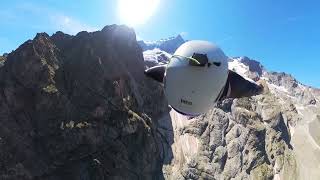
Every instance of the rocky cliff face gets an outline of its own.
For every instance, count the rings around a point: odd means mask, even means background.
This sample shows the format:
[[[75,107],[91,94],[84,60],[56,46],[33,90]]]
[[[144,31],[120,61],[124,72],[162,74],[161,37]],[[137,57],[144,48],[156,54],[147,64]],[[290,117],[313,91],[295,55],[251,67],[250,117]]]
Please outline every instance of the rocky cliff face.
[[[247,98],[225,101],[218,107],[214,108],[204,115],[193,119],[187,119],[181,116],[171,120],[176,122],[174,128],[177,132],[175,134],[175,144],[181,144],[174,147],[174,159],[172,164],[166,167],[168,174],[167,179],[174,179],[272,179],[278,177],[282,179],[298,179],[297,164],[294,154],[291,138],[290,130],[288,127],[288,122],[295,122],[299,114],[287,106],[283,106],[277,103],[276,97],[270,94],[266,94],[251,98]],[[185,124],[178,123],[184,120]]]
[[[60,32],[50,36],[44,33],[37,34],[35,38],[24,43],[16,50],[9,54],[4,64],[0,69],[0,179],[6,180],[29,179],[53,180],[68,179],[157,179],[163,177],[162,173],[163,159],[160,145],[161,138],[156,127],[158,117],[168,112],[166,102],[160,85],[144,77],[144,63],[141,48],[137,43],[134,31],[126,27],[113,25],[93,33],[81,32],[74,37]]]

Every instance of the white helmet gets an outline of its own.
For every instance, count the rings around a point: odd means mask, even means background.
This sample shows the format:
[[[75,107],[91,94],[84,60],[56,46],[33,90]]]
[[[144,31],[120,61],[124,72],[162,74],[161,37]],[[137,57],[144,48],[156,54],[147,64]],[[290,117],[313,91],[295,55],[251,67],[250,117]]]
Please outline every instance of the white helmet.
[[[195,41],[189,41],[183,44],[178,48],[167,66],[165,74],[164,85],[165,94],[169,104],[172,108],[181,113],[194,116],[204,113],[218,100],[223,90],[227,80],[228,74],[228,59],[221,49],[210,42],[194,40]]]

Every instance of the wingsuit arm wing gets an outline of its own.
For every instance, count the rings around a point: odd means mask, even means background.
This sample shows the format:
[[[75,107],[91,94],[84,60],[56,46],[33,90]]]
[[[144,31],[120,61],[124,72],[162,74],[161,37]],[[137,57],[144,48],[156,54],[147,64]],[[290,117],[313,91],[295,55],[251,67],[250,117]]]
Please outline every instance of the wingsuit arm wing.
[[[244,78],[240,75],[233,71],[229,70],[227,81],[225,87],[221,93],[221,95],[219,99],[218,100],[220,101],[227,98],[235,98],[248,97],[252,96],[257,95],[263,92],[263,86],[261,86]],[[166,68],[166,65],[162,65],[158,66],[152,67],[144,71],[146,76],[151,78],[161,83],[163,83],[164,76]]]
[[[146,76],[151,78],[161,83],[163,83],[164,76],[166,68],[166,65],[161,65],[159,66],[155,66],[145,70],[144,72]]]
[[[235,98],[248,97],[252,96],[257,95],[263,92],[263,87],[253,82],[251,82],[247,80],[240,75],[233,71],[229,70],[229,73],[226,85],[223,91],[222,95],[220,99],[221,100],[228,98]]]

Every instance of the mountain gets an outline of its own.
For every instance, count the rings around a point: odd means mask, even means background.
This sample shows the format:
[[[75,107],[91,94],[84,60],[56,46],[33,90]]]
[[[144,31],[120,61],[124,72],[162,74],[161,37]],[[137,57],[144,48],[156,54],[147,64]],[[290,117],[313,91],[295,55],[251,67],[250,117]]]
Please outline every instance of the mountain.
[[[152,67],[156,65],[167,64],[172,55],[168,53],[157,48],[154,49],[150,50],[148,50],[144,51],[143,54],[145,64],[147,68],[150,67]]]
[[[189,119],[172,111],[168,116],[159,121],[164,130],[160,130],[166,136],[172,150],[173,154],[169,151],[166,156],[171,159],[171,163],[164,166],[165,178],[170,179],[273,179],[277,180],[306,179],[319,179],[320,175],[318,168],[320,164],[320,90],[304,85],[288,74],[269,71],[260,63],[247,57],[235,57],[229,59],[229,68],[251,81],[264,81],[267,88],[263,94],[249,98],[233,99],[228,99],[218,104],[207,113],[193,119]],[[146,64],[152,57],[152,50],[143,52]],[[155,48],[153,59],[158,59],[158,55],[167,53]],[[174,137],[164,128],[172,124],[174,131]],[[165,55],[170,58],[170,53]],[[162,60],[162,64],[168,63]]]
[[[32,40],[28,40],[17,49],[8,55],[4,65],[0,69],[0,180],[7,180],[40,180],[81,179],[85,180],[112,179],[155,179],[163,177],[162,168],[163,162],[159,144],[161,137],[156,128],[156,119],[164,114],[169,113],[163,92],[162,87],[144,76],[144,62],[141,48],[137,43],[134,31],[124,26],[111,25],[104,28],[100,31],[90,33],[86,32],[81,32],[74,36],[58,32],[50,36],[45,33],[40,33]]]
[[[168,39],[163,39],[156,41],[138,41],[139,45],[142,47],[143,51],[156,49],[157,48],[168,53],[169,53],[173,54],[177,48],[185,42],[187,42],[181,37],[183,36],[179,35],[175,37],[166,38]]]
[[[320,90],[302,84],[289,74],[269,71],[258,62],[247,57],[230,58],[229,67],[251,81],[263,81],[267,88],[263,94],[249,98],[227,99],[212,107],[206,114],[193,118],[187,118],[168,108],[162,85],[144,76],[144,69],[159,64],[166,64],[176,48],[169,44],[147,49],[137,42],[134,30],[124,26],[112,25],[95,32],[80,32],[74,36],[58,32],[50,36],[45,33],[38,33],[33,40],[28,40],[0,61],[4,62],[0,69],[0,179],[9,180],[48,180],[73,179],[91,180],[114,179],[282,179],[319,179],[320,149]]]

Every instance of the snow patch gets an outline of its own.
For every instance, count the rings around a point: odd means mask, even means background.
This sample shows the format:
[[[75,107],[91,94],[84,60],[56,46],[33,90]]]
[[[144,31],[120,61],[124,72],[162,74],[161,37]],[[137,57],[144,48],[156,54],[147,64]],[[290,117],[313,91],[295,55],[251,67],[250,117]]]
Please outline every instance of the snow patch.
[[[270,79],[264,76],[264,73],[262,77],[260,77],[261,80],[265,80],[267,83]]]
[[[163,55],[167,57],[167,59],[170,59],[172,55],[166,52],[159,49],[160,48],[156,48],[152,50],[147,50],[143,52],[144,60],[147,61],[153,62],[159,64],[159,59],[161,59],[161,57],[159,56]]]
[[[299,83],[298,82],[298,87],[303,90],[303,91],[307,89],[305,86]]]
[[[290,133],[291,135],[292,138],[293,136],[295,131],[294,127],[289,124],[288,123]]]
[[[269,83],[268,84],[270,89],[277,91],[284,92],[282,93],[287,93],[288,94],[289,93],[287,89],[283,86],[279,86]]]
[[[246,74],[249,70],[249,67],[244,64],[240,62],[241,58],[235,58],[228,62],[228,65],[229,69],[237,73],[243,77],[247,80],[254,83],[256,82],[251,79],[249,78],[248,77]]]
[[[249,67],[248,67],[242,63],[237,59],[232,60],[234,61],[229,62],[229,69],[234,71],[242,76],[247,76],[244,74],[249,71]]]
[[[168,41],[173,40],[177,37],[171,37],[167,38],[154,41],[142,41],[147,45],[160,45],[165,42]]]
[[[298,112],[298,114],[303,116],[302,110],[303,111],[305,111],[305,107],[300,105],[296,105],[296,108]]]

